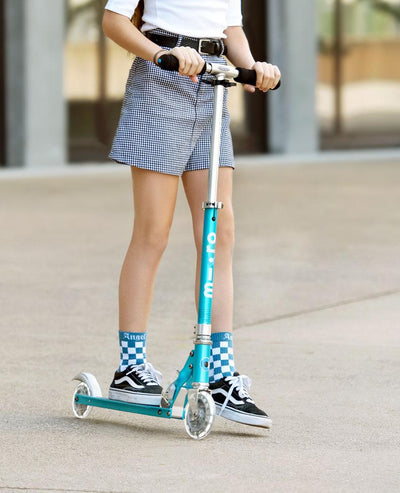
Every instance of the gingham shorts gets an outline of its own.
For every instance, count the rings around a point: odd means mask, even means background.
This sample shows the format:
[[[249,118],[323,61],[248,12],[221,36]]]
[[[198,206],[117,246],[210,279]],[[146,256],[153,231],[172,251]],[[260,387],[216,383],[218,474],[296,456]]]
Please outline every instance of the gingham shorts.
[[[213,86],[200,81],[211,77],[207,75],[199,76],[199,83],[194,83],[187,77],[181,76],[177,73],[163,70],[152,63],[136,57],[129,73],[120,119],[111,150],[110,157],[119,163],[168,174],[181,176],[183,172],[209,168],[210,162],[209,152],[210,148],[213,105]],[[230,118],[226,105],[227,92],[225,88],[222,124],[220,162],[220,166],[234,168],[234,163],[231,134],[229,128]],[[217,63],[226,64],[225,59],[221,57],[202,55],[206,61]]]

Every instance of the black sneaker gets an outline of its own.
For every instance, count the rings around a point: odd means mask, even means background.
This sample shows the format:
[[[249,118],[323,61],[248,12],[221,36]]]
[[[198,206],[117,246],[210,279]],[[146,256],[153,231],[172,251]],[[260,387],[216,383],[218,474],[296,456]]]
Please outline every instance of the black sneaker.
[[[162,377],[160,372],[156,371],[150,363],[145,363],[140,365],[132,365],[121,371],[117,370],[109,389],[109,399],[123,401],[137,404],[152,405],[160,406],[161,400],[162,388],[160,385]]]
[[[216,414],[233,421],[249,425],[265,428],[270,428],[273,422],[266,413],[258,408],[248,393],[251,383],[250,377],[236,373],[232,376],[226,377],[216,382],[209,385],[216,408]]]

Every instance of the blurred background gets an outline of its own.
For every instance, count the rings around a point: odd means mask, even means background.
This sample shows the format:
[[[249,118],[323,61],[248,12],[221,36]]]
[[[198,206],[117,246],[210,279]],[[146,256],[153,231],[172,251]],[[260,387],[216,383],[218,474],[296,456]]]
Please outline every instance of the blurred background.
[[[332,150],[400,147],[400,0],[243,0],[244,25],[256,59],[267,59],[280,66],[284,81],[281,90],[268,96],[244,94],[241,86],[231,90],[229,104],[231,112],[235,151],[240,154],[263,153],[286,154],[315,153]],[[100,24],[106,0],[0,0],[0,165],[4,167],[57,166],[82,162],[106,162],[108,151],[118,119],[127,76],[133,57],[103,36]]]

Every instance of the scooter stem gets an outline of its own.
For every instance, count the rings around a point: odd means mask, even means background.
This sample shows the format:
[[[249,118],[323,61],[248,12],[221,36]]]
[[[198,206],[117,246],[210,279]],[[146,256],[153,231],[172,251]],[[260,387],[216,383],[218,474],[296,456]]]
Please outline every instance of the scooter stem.
[[[208,203],[217,203],[218,176],[220,152],[221,134],[222,118],[223,108],[224,86],[217,82],[224,80],[224,74],[220,74],[216,76],[216,84],[214,87],[214,107],[212,125],[212,132],[210,152],[210,165],[209,172],[208,195]]]
[[[199,296],[198,311],[198,319],[194,342],[196,346],[193,365],[193,388],[208,387],[208,376],[211,340],[211,313],[213,293],[213,287],[218,209],[222,208],[222,203],[217,201],[218,180],[223,104],[225,86],[221,83],[225,80],[224,74],[220,74],[215,77],[214,94],[210,161],[207,202],[203,203],[204,217]]]

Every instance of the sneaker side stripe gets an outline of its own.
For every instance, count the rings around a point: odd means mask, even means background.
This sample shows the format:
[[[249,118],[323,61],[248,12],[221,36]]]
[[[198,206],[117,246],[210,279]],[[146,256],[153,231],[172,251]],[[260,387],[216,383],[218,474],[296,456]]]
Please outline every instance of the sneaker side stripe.
[[[211,391],[213,396],[219,393],[220,395],[221,393],[224,397],[224,400],[228,395],[228,391],[227,393],[224,389],[216,389]],[[245,404],[245,401],[243,400],[239,400],[235,399],[231,394],[229,400],[229,401],[234,403],[236,405],[241,405]]]
[[[143,389],[144,387],[144,385],[139,385],[135,383],[132,379],[127,376],[125,376],[117,380],[115,380],[115,384],[118,385],[122,383],[127,382],[131,387],[139,389]]]

